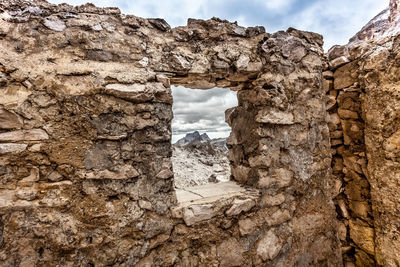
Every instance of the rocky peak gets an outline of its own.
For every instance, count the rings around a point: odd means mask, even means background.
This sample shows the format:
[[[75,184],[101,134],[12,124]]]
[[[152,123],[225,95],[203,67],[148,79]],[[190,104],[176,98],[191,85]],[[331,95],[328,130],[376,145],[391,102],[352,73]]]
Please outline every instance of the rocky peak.
[[[196,142],[206,142],[211,140],[207,134],[205,133],[201,134],[197,131],[195,131],[191,133],[187,133],[186,136],[178,140],[175,144],[180,146],[184,146],[191,143]]]

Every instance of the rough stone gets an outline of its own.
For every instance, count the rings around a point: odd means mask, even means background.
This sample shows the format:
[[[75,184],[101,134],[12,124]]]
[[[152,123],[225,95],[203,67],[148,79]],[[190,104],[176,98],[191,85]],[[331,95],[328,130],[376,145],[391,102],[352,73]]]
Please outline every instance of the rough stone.
[[[279,168],[281,169],[276,169],[274,173],[272,174],[267,171],[263,170],[259,170],[259,179],[258,186],[262,188],[267,188],[271,186],[276,186],[279,188],[285,187],[289,186],[293,177],[293,172],[289,170],[283,169],[285,168]]]
[[[289,211],[287,210],[280,210],[280,209],[265,218],[265,220],[269,226],[279,225],[291,219],[291,216]]]
[[[261,204],[264,206],[276,206],[280,205],[285,202],[286,198],[284,194],[283,193],[279,193],[279,194],[271,196],[269,195],[264,195],[261,200]]]
[[[336,69],[350,62],[349,59],[343,56],[339,56],[341,57],[336,58],[330,62],[330,65],[332,69]]]
[[[263,261],[270,260],[274,259],[279,253],[283,246],[282,242],[276,234],[271,230],[270,230],[262,237],[258,243],[257,248],[257,254]]]
[[[187,25],[171,29],[163,19],[148,19],[122,14],[117,8],[98,8],[91,4],[75,7],[68,5],[53,5],[43,1],[14,0],[1,2],[0,34],[3,48],[0,52],[0,104],[2,109],[23,119],[13,132],[43,129],[42,139],[23,136],[0,144],[1,206],[0,241],[0,260],[4,265],[129,266],[224,266],[271,265],[297,266],[300,259],[296,255],[306,255],[303,262],[340,266],[342,260],[336,229],[337,216],[333,204],[332,188],[334,179],[330,171],[331,151],[327,126],[322,75],[328,65],[322,46],[322,35],[291,29],[270,34],[262,27],[246,28],[218,18],[207,20],[189,19]],[[233,177],[247,188],[229,185],[222,189],[213,184],[208,188],[191,188],[189,194],[198,197],[178,204],[171,163],[172,85],[206,89],[218,86],[238,91],[239,106],[227,111],[227,121],[232,128],[232,138],[227,145]],[[15,194],[20,189],[37,188],[37,195],[31,194]],[[357,159],[356,164],[365,169],[367,165]],[[2,130],[0,134],[9,138],[10,134]],[[341,130],[340,118],[335,130]],[[332,81],[332,73],[324,76]]]
[[[204,221],[210,219],[215,216],[215,213],[213,209],[213,205],[211,204],[205,204],[203,205],[193,205],[188,207],[184,209],[183,216],[184,222],[185,220],[186,225],[190,226],[196,223]]]
[[[36,199],[37,197],[37,190],[33,188],[20,188],[22,189],[18,189],[15,194],[16,197],[22,200],[26,200],[30,201]]]
[[[337,69],[334,73],[334,88],[338,90],[339,89],[341,89],[352,86],[356,81],[357,75],[357,71],[358,63],[355,61],[352,62],[347,64]]]
[[[353,241],[363,250],[369,254],[373,256],[375,252],[374,245],[374,229],[372,228],[360,225],[357,222],[351,221],[349,226],[350,230],[350,236]]]
[[[254,232],[257,228],[257,223],[253,220],[249,218],[241,220],[237,223],[239,224],[239,229],[240,233],[242,236],[250,234]]]
[[[13,153],[19,153],[23,151],[27,148],[28,145],[27,144],[23,144],[5,143],[1,143],[0,146],[0,154]]]
[[[44,25],[48,28],[54,31],[61,32],[66,28],[65,22],[61,20],[56,18],[57,17],[49,17],[44,20]]]
[[[226,215],[229,216],[234,216],[238,215],[242,212],[246,212],[250,210],[250,209],[256,205],[255,201],[251,199],[239,200],[241,199],[235,199],[230,209],[226,211]]]
[[[45,140],[49,138],[48,134],[43,130],[41,129],[34,129],[30,130],[22,130],[3,133],[0,133],[0,141],[15,141],[13,142],[22,141],[34,141]]]
[[[334,46],[329,49],[328,52],[328,60],[332,61],[333,60],[335,59],[343,56],[344,57],[349,58],[350,56],[347,46],[334,45]]]
[[[2,108],[0,108],[0,129],[7,129],[5,130],[14,129],[19,129],[22,127],[23,123],[19,116],[17,115],[13,112],[8,111]]]
[[[257,115],[255,119],[256,121],[261,123],[276,124],[280,124],[287,125],[294,124],[294,117],[292,113],[284,112],[280,111],[266,110],[261,110]]]
[[[243,260],[242,254],[244,250],[237,240],[235,238],[231,238],[227,240],[225,240],[218,246],[217,251],[221,266],[242,266]]]

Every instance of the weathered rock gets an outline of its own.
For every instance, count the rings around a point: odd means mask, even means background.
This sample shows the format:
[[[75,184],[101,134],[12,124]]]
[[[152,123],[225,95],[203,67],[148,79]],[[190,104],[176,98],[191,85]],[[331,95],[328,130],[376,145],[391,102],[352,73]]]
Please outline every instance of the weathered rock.
[[[249,175],[250,168],[245,166],[234,166],[236,167],[231,166],[231,173],[235,180],[241,183],[243,183],[247,181],[249,177],[248,175]]]
[[[292,113],[279,111],[269,110],[261,110],[257,115],[255,119],[258,122],[263,123],[274,124],[278,124],[289,125],[294,123],[294,117]]]
[[[358,68],[358,63],[355,61],[352,62],[347,64],[337,69],[334,74],[334,88],[338,90],[339,89],[341,89],[352,86],[356,81]]]
[[[340,108],[338,110],[338,114],[341,119],[357,119],[359,117],[357,112],[355,112],[353,111]]]
[[[238,222],[239,226],[239,230],[241,235],[247,235],[252,233],[256,231],[257,227],[257,223],[253,220],[249,218],[241,220]]]
[[[343,56],[339,56],[341,57],[336,58],[330,62],[330,66],[332,69],[336,69],[350,62],[349,59]]]
[[[37,190],[33,188],[21,188],[17,190],[15,194],[16,197],[22,200],[26,200],[30,201],[36,199],[37,197]]]
[[[54,31],[61,32],[66,28],[65,22],[61,20],[54,16],[55,17],[49,17],[44,20],[44,25],[48,28]]]
[[[188,207],[184,209],[183,216],[183,218],[185,222],[188,226],[190,226],[196,223],[204,221],[210,219],[215,216],[215,213],[213,209],[213,205],[211,204],[205,204],[203,205],[193,205]]]
[[[264,206],[276,206],[280,205],[285,202],[286,197],[285,196],[283,193],[278,194],[273,196],[268,195],[264,195],[261,200],[261,204]]]
[[[291,219],[291,216],[289,211],[287,210],[280,210],[280,209],[265,218],[265,220],[269,226],[279,225]]]
[[[230,209],[226,211],[226,215],[229,216],[233,216],[238,215],[242,212],[246,212],[250,210],[250,209],[256,205],[255,201],[251,199],[239,200],[241,199],[235,199]]]
[[[258,243],[257,248],[257,254],[263,261],[270,260],[274,259],[279,253],[282,248],[283,244],[282,242],[272,230],[270,230],[262,237]]]
[[[0,143],[0,154],[13,153],[18,153],[24,151],[27,147],[29,145],[25,144],[21,144],[7,143]]]
[[[0,35],[2,43],[0,71],[0,106],[6,111],[7,123],[15,125],[1,131],[0,173],[2,188],[0,195],[0,205],[4,207],[0,224],[0,261],[6,265],[43,265],[200,266],[220,266],[268,265],[272,264],[294,266],[302,262],[340,266],[341,261],[332,194],[334,183],[330,171],[331,150],[327,126],[322,73],[328,65],[322,47],[322,35],[291,29],[268,35],[262,26],[247,28],[219,19],[202,20],[190,19],[188,25],[171,29],[163,19],[146,19],[122,14],[115,8],[98,8],[90,4],[77,7],[52,5],[44,1],[1,1]],[[172,104],[171,85],[206,89],[218,86],[238,91],[239,106],[227,112],[227,122],[232,126],[232,136],[228,144],[233,177],[248,188],[234,191],[229,187],[218,195],[213,194],[217,189],[190,192],[193,202],[177,203],[171,163],[171,136]],[[345,132],[338,117],[335,130]],[[364,174],[367,164],[356,160]],[[34,138],[23,133],[44,129],[41,133],[33,132]],[[15,123],[15,115],[22,117],[21,124]],[[361,109],[346,108],[350,110],[362,114]],[[331,81],[333,73],[323,73]],[[332,98],[331,82],[327,82]],[[296,255],[308,255],[301,259]]]
[[[289,186],[293,177],[293,172],[289,170],[282,168],[278,169],[277,168],[273,174],[272,172],[272,174],[267,171],[261,170],[257,173],[259,173],[259,179],[258,186],[262,188],[267,188],[271,186],[275,186],[279,188],[285,187]]]
[[[369,254],[374,256],[374,232],[373,228],[363,226],[354,221],[350,221],[349,228],[350,226],[350,236],[355,243],[363,250]]]
[[[83,177],[87,179],[114,179],[118,180],[123,179],[129,179],[134,178],[139,176],[139,172],[133,167],[129,165],[125,165],[119,167],[118,171],[104,170],[96,170],[85,172],[83,173]]]
[[[346,46],[334,45],[336,46],[331,47],[328,51],[328,59],[331,61],[335,59],[343,56],[344,57],[349,58],[350,55],[348,51],[348,47]]]
[[[231,238],[227,240],[225,240],[218,246],[217,251],[219,259],[220,264],[223,266],[242,266],[243,260],[242,254],[244,251],[243,247],[240,244],[235,238]]]
[[[22,127],[23,123],[19,116],[12,112],[6,110],[2,108],[0,108],[0,129],[18,129]]]
[[[14,131],[10,132],[0,133],[0,141],[8,141],[8,142],[12,141],[16,142],[17,141],[34,141],[45,140],[49,138],[48,134],[43,130],[41,129],[33,129],[31,130],[24,130]]]

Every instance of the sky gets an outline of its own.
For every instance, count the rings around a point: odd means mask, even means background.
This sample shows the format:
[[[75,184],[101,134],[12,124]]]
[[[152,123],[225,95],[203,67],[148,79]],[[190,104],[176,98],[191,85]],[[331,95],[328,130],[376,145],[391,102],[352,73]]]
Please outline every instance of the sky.
[[[202,133],[206,133],[211,139],[229,136],[231,129],[225,121],[225,110],[232,107],[237,106],[237,93],[226,88],[215,88],[207,90],[185,88],[185,87],[180,86],[178,87],[172,87],[173,99],[174,99],[173,110],[174,118],[172,122],[172,131],[173,129],[172,143],[174,143],[181,138],[185,136],[186,133],[195,131],[196,130]]]
[[[110,6],[119,7],[123,13],[147,18],[162,17],[173,27],[185,25],[188,18],[208,19],[212,17],[217,17],[231,21],[236,21],[243,26],[253,26],[260,25],[265,27],[267,32],[271,33],[280,30],[285,30],[289,27],[320,33],[324,36],[325,42],[324,49],[328,49],[335,44],[344,44],[372,18],[389,5],[389,0],[48,0],[52,3],[66,3],[74,5],[79,5],[88,2],[104,7]]]
[[[123,13],[148,18],[162,17],[173,27],[185,25],[188,18],[208,19],[213,17],[217,17],[231,21],[237,21],[239,25],[248,27],[257,25],[264,26],[267,32],[274,32],[292,27],[302,30],[317,32],[324,36],[324,48],[326,52],[334,44],[346,44],[351,37],[356,33],[371,19],[389,5],[389,0],[47,0],[54,4],[65,3],[73,5],[84,4],[88,1],[100,7],[119,7]],[[206,132],[211,138],[224,137],[228,136],[230,131],[229,126],[224,123],[224,110],[237,105],[236,93],[228,89],[194,90],[181,87],[173,89],[174,104],[173,109],[175,118],[172,123],[173,133],[173,143],[186,133],[197,130],[201,133]]]

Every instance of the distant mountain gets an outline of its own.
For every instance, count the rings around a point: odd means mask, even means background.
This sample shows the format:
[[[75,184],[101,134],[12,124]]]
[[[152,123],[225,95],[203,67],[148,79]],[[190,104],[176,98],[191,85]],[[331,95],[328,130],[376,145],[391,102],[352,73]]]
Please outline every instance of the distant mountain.
[[[175,144],[175,145],[180,146],[184,146],[191,143],[196,142],[207,142],[211,140],[206,133],[201,134],[197,131],[194,131],[196,132],[186,134],[186,136],[178,140]]]

